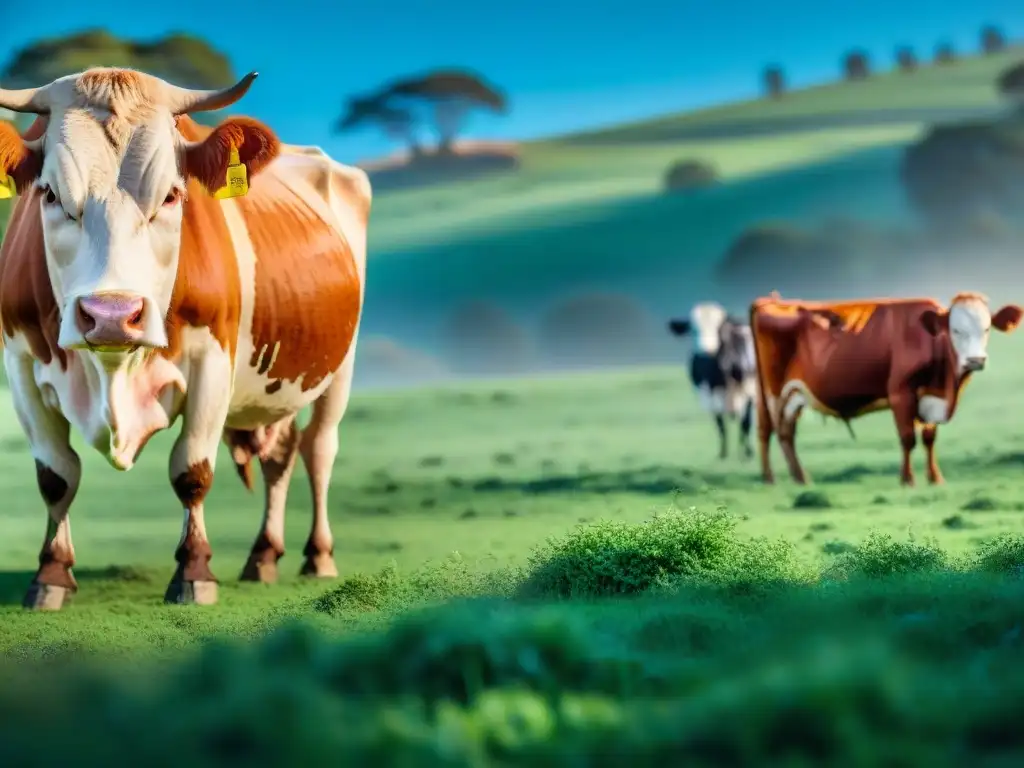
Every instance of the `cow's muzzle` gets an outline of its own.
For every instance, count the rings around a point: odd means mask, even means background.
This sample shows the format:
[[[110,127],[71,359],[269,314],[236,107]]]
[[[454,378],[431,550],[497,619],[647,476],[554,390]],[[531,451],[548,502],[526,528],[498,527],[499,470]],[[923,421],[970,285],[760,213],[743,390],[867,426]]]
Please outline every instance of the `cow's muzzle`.
[[[146,314],[146,303],[141,296],[123,292],[104,292],[81,296],[75,303],[75,324],[81,335],[85,347],[106,351],[126,351],[145,345],[147,319]]]
[[[986,357],[969,357],[965,359],[964,364],[965,371],[971,372],[975,372],[983,370],[986,364]]]

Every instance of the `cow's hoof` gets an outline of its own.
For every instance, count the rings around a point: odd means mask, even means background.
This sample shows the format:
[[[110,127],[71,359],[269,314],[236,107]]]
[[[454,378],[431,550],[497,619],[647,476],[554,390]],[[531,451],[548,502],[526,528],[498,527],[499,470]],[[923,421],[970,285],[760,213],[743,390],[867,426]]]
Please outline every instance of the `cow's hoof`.
[[[300,575],[305,577],[322,578],[337,578],[338,574],[337,567],[331,554],[323,554],[307,557],[300,570]]]
[[[165,603],[201,605],[212,605],[217,603],[218,597],[218,583],[212,580],[194,581],[172,580],[167,588],[164,599]]]
[[[267,584],[273,584],[277,582],[278,578],[278,568],[276,560],[265,560],[261,559],[257,556],[250,556],[240,575],[240,580],[244,582],[257,582]]]
[[[939,475],[928,478],[929,482],[933,485],[944,485],[945,483],[943,476]]]
[[[27,591],[23,600],[23,607],[30,610],[51,611],[56,611],[61,609],[74,593],[73,589],[61,586],[50,585],[33,582]]]

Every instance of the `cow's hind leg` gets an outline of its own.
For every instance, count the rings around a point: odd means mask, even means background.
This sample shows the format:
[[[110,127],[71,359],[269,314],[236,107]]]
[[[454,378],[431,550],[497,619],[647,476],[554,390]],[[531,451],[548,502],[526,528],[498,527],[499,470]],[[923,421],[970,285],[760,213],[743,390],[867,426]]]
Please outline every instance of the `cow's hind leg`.
[[[807,484],[810,479],[800,463],[795,446],[797,424],[804,406],[798,396],[794,395],[787,402],[780,415],[778,433],[780,447],[786,460],[792,479],[799,484]]]
[[[181,431],[170,455],[169,472],[173,489],[183,508],[183,527],[175,558],[177,567],[165,593],[165,601],[173,603],[212,604],[217,603],[217,581],[209,566],[212,553],[205,526],[204,501],[213,483],[216,460],[228,411],[230,394],[223,382],[231,380],[231,361],[223,350],[207,348],[192,361]]]
[[[716,413],[714,416],[719,435],[720,445],[719,454],[719,458],[723,459],[727,458],[727,434],[725,421],[725,417],[723,413]]]
[[[921,438],[926,450],[927,464],[927,475],[928,479],[931,484],[942,484],[944,479],[939,468],[935,454],[935,444],[937,437],[937,425],[925,425],[921,431]]]
[[[753,402],[752,398],[748,398],[745,403],[740,423],[740,428],[739,432],[740,444],[744,458],[748,459],[753,456],[753,449],[751,445],[751,430],[753,418]]]
[[[31,444],[31,451],[35,460],[37,483],[48,513],[46,532],[39,556],[39,567],[24,597],[23,607],[39,610],[58,610],[78,588],[72,572],[74,553],[68,513],[80,485],[81,473],[80,459],[70,445],[70,424],[58,411],[46,407],[32,374],[33,359],[5,349],[5,362],[17,417]]]
[[[333,538],[330,526],[327,501],[329,484],[339,444],[338,428],[348,404],[351,389],[353,348],[349,353],[349,358],[327,390],[314,402],[310,421],[303,431],[299,445],[299,451],[309,478],[313,507],[313,518],[310,533],[303,550],[305,558],[300,570],[300,575],[327,578],[336,577],[338,573],[333,554]]]
[[[275,582],[278,576],[277,563],[284,554],[284,530],[285,510],[289,485],[298,451],[300,433],[293,415],[272,426],[273,439],[271,445],[266,446],[260,459],[260,464],[265,486],[265,505],[262,525],[240,577],[242,581]]]

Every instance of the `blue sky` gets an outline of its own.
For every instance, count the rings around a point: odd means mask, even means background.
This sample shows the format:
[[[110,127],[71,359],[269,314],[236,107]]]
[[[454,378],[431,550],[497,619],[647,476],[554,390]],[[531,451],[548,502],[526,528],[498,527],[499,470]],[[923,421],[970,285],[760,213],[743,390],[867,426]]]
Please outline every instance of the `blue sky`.
[[[505,89],[513,107],[509,117],[473,119],[468,134],[480,137],[529,138],[734,100],[756,94],[760,68],[771,60],[784,65],[794,86],[834,79],[842,53],[853,46],[865,47],[877,63],[889,66],[895,46],[907,43],[928,57],[939,40],[950,40],[960,51],[976,50],[980,26],[995,22],[1011,36],[1024,39],[1024,5],[1006,0],[863,0],[840,2],[825,0],[647,0],[580,2],[573,0],[518,0],[514,3],[459,0],[299,0],[271,4],[184,0],[168,3],[139,2],[126,6],[77,0],[47,0],[38,14],[26,12],[26,4],[0,0],[0,51],[15,49],[41,36],[56,36],[100,25],[119,35],[146,40],[178,29],[205,37],[229,55],[239,73],[254,69],[262,75],[238,110],[269,122],[288,142],[319,144],[342,161],[351,162],[390,151],[395,146],[372,131],[336,137],[329,129],[346,95],[366,91],[395,76],[449,65],[474,68]]]

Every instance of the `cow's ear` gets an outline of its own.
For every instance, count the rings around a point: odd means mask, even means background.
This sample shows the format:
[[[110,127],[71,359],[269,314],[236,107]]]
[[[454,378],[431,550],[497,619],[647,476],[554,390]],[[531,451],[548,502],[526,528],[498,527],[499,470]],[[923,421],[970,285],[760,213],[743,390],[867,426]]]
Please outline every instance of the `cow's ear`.
[[[239,161],[245,165],[249,179],[260,172],[280,153],[280,141],[271,129],[258,121],[249,118],[235,117],[222,122],[206,138],[187,146],[184,156],[184,168],[186,175],[196,179],[211,193],[225,185],[227,170],[231,160],[232,148],[237,149]]]
[[[936,336],[948,329],[948,313],[944,311],[938,311],[931,309],[927,309],[922,314],[921,319],[921,323],[925,330],[932,336]]]
[[[992,316],[992,326],[1002,332],[1011,332],[1019,325],[1024,314],[1024,310],[1017,305],[1009,304],[1004,306]]]
[[[691,324],[689,320],[685,319],[671,319],[668,324],[669,331],[677,336],[682,336],[688,334],[691,328]]]
[[[18,191],[23,192],[37,179],[42,169],[42,153],[37,141],[26,141],[9,122],[0,121],[0,176],[13,178]]]

